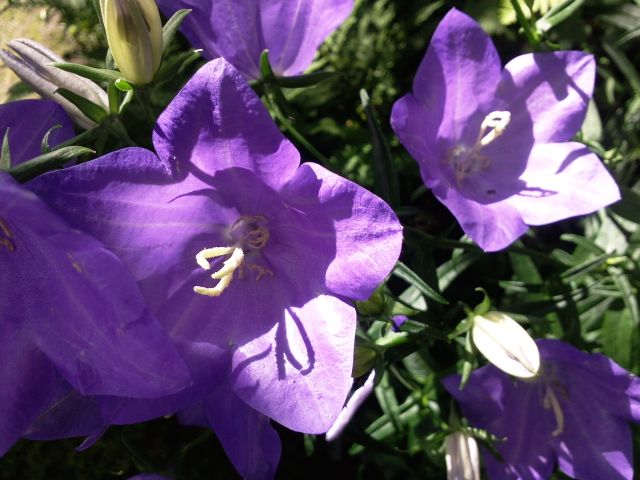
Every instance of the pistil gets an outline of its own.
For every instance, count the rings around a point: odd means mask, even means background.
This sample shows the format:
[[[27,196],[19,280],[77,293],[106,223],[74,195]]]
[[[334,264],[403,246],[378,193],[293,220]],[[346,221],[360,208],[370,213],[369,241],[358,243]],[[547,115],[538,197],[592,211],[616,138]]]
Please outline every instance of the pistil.
[[[223,266],[211,275],[211,278],[219,281],[215,287],[209,288],[198,286],[194,286],[194,292],[203,295],[211,297],[216,297],[222,294],[232,281],[234,272],[241,266],[244,259],[244,253],[242,249],[237,247],[215,247],[202,250],[196,256],[196,262],[205,270],[210,270],[210,264],[208,260],[222,256],[230,255],[228,259],[223,262]]]

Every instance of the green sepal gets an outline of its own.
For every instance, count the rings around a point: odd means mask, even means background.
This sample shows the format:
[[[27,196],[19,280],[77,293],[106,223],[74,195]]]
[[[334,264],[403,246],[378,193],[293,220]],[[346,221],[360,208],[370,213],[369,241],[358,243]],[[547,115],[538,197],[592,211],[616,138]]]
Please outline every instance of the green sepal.
[[[0,151],[0,171],[8,171],[11,167],[11,159],[9,143],[9,134],[11,128],[7,127],[2,141],[2,145]]]
[[[85,147],[77,146],[70,146],[61,148],[39,156],[18,165],[8,170],[8,173],[12,175],[17,181],[24,182],[40,174],[60,167],[69,161],[81,155],[88,154],[94,154],[94,151]]]
[[[67,72],[72,73],[96,82],[111,82],[116,80],[122,76],[120,72],[113,70],[96,68],[80,64],[59,62],[54,62],[49,65]]]
[[[58,88],[55,92],[68,100],[72,103],[86,116],[93,121],[99,124],[109,115],[103,108],[81,96],[69,90],[62,88]]]
[[[472,314],[481,316],[486,314],[491,308],[491,301],[485,289],[481,287],[478,287],[474,290],[483,293],[483,298],[482,302],[475,307]]]
[[[57,124],[53,126],[45,133],[41,142],[41,153],[44,154],[48,153],[52,151],[52,149],[49,144],[49,138],[51,134],[52,133],[56,130],[63,127],[62,126],[61,124]]]
[[[119,77],[115,80],[114,85],[117,89],[123,92],[128,92],[133,90],[133,87],[126,79]]]
[[[172,17],[168,20],[162,28],[163,49],[163,53],[164,53],[173,40],[175,36],[177,31],[181,25],[185,18],[193,10],[189,9],[182,9],[175,12]]]

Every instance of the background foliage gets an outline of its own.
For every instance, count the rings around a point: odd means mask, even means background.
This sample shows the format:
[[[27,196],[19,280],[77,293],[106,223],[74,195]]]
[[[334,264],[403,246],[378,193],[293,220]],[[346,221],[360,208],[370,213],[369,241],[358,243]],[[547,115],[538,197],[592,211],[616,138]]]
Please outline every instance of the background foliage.
[[[422,0],[357,0],[354,14],[321,49],[312,69],[335,70],[341,75],[309,89],[287,90],[289,122],[327,158],[328,167],[370,188],[391,202],[405,226],[405,246],[402,260],[418,277],[399,269],[371,301],[359,306],[358,365],[362,371],[375,367],[381,381],[342,437],[330,445],[319,437],[304,436],[281,429],[283,453],[279,474],[280,478],[324,478],[329,477],[381,479],[445,478],[442,442],[454,407],[438,382],[439,377],[460,370],[464,363],[478,367],[484,360],[465,352],[463,339],[447,337],[465,316],[463,305],[473,306],[483,299],[476,286],[486,289],[496,308],[510,313],[539,337],[561,338],[584,350],[603,352],[634,373],[640,374],[640,308],[638,304],[640,248],[640,0],[520,0],[524,12],[533,7],[533,17],[518,24],[509,0],[430,1]],[[578,139],[590,145],[616,177],[624,194],[621,202],[594,215],[534,229],[505,252],[486,255],[464,238],[453,217],[422,185],[417,166],[394,137],[388,123],[392,103],[407,91],[436,24],[452,5],[474,16],[492,36],[504,61],[531,50],[580,49],[596,55],[598,71],[595,99]],[[182,479],[229,478],[237,477],[213,434],[197,428],[179,427],[174,419],[164,419],[146,424],[111,429],[94,448],[76,454],[77,440],[48,443],[21,442],[0,461],[0,479],[30,478],[118,479],[143,471],[165,472]],[[58,12],[75,44],[72,54],[98,67],[105,57],[106,46],[89,0],[9,0],[4,9],[44,9]],[[152,97],[157,114],[200,64],[201,60],[186,65],[156,88]],[[131,105],[124,120],[130,135],[139,145],[149,145],[149,128],[136,104]],[[391,315],[410,314],[405,336],[391,343],[381,339],[389,331]],[[175,59],[189,47],[179,36],[171,48]],[[104,137],[102,151],[124,146],[117,138]],[[640,471],[640,434],[636,426],[636,471]],[[26,90],[25,86],[13,86],[9,93],[16,98]],[[314,158],[302,144],[298,146],[308,160]]]

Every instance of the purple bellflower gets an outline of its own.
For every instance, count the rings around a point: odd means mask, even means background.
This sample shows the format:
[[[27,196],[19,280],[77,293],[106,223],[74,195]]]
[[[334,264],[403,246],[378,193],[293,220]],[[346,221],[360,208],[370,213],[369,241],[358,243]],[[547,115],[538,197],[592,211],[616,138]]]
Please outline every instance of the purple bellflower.
[[[120,401],[107,419],[112,423],[131,423],[180,410],[184,423],[212,426],[240,474],[248,478],[272,477],[280,450],[277,434],[269,424],[269,417],[296,431],[323,433],[332,425],[341,410],[351,386],[356,314],[350,299],[366,300],[392,269],[401,251],[402,228],[390,207],[368,191],[312,163],[300,164],[299,153],[277,128],[261,102],[237,70],[220,58],[201,68],[160,116],[153,136],[157,155],[139,148],[124,149],[76,167],[43,175],[31,183],[31,188],[42,195],[74,224],[96,235],[121,258],[135,276],[151,307],[188,363],[195,385],[186,395],[171,396],[159,401]]]
[[[122,263],[93,238],[70,228],[33,193],[20,186],[8,174],[0,171],[0,348],[0,455],[4,454],[18,438],[26,434],[32,423],[53,405],[58,396],[70,394],[72,388],[84,395],[120,395],[139,398],[161,397],[183,389],[191,383],[188,371],[172,342],[148,310],[137,285]],[[60,106],[50,101],[35,100],[16,102],[0,106],[0,133],[9,129],[9,143],[13,161],[17,163],[38,155],[42,136],[56,124],[63,126],[51,134],[53,144],[73,136],[70,121]]]
[[[182,30],[194,48],[203,49],[204,58],[211,59],[222,57],[232,64],[248,79],[258,79],[260,75],[259,61],[262,51],[268,48],[271,65],[275,74],[281,76],[290,76],[300,74],[309,67],[319,46],[350,15],[355,0],[158,0],[158,4],[164,13],[170,15],[181,9],[193,9],[183,23]]]
[[[459,391],[460,378],[456,375],[444,378],[444,385],[460,404],[464,414],[473,426],[482,428],[505,441],[494,443],[504,462],[485,451],[482,456],[490,479],[510,479],[537,480],[549,478],[556,465],[568,476],[585,480],[618,479],[632,480],[633,476],[632,439],[628,421],[640,422],[640,380],[603,355],[585,353],[559,340],[537,340],[542,360],[541,374],[533,379],[522,380],[511,377],[492,365],[474,371],[464,389]]]
[[[581,144],[569,141],[581,127],[593,91],[595,64],[592,56],[579,51],[563,51],[522,55],[509,62],[503,70],[496,50],[489,36],[471,18],[453,8],[438,25],[413,82],[413,90],[394,104],[391,119],[392,127],[405,147],[418,162],[424,182],[455,216],[464,231],[486,252],[504,249],[527,230],[527,225],[543,225],[574,216],[590,213],[620,199],[619,191],[614,181],[597,157]]]

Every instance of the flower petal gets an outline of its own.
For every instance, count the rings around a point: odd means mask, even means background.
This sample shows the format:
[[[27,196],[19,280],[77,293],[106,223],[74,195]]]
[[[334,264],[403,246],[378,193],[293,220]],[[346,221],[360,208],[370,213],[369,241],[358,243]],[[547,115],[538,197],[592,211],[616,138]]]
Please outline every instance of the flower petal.
[[[490,204],[483,204],[462,196],[456,189],[447,187],[439,184],[433,191],[436,196],[451,212],[457,219],[465,233],[484,250],[489,252],[504,249],[527,231],[528,227],[524,222],[519,211],[506,200]]]
[[[219,392],[204,403],[204,412],[209,423],[236,469],[243,479],[250,480],[267,480],[273,478],[279,462],[281,451],[281,444],[278,433],[271,425],[269,419],[249,406],[237,397],[230,389],[225,392]]]
[[[325,433],[334,422],[341,410],[351,386],[351,380],[356,316],[354,308],[332,296],[320,295],[301,307],[289,307],[272,329],[253,340],[238,346],[233,359],[234,389],[237,395],[257,410],[291,429],[308,433]]]
[[[12,167],[41,154],[41,143],[44,136],[52,127],[57,125],[61,127],[52,131],[49,137],[49,145],[53,147],[71,138],[75,135],[71,121],[62,108],[53,101],[45,100],[21,100],[0,105],[0,144],[3,140],[8,127],[9,131],[9,143]]]
[[[518,209],[526,223],[530,225],[543,225],[571,217],[591,213],[620,199],[619,188],[600,160],[583,145],[576,142],[539,144],[534,147],[529,157],[527,169],[521,177],[527,186],[518,194],[509,199],[508,203]]]
[[[592,95],[595,76],[595,63],[592,55],[577,51],[559,51],[555,52],[526,54],[515,58],[506,65],[500,81],[493,110],[506,110],[511,112],[511,120],[503,137],[515,145],[519,144],[521,132],[531,132],[536,143],[562,142],[570,140],[580,128],[585,117],[588,104]],[[505,143],[504,148],[509,148]]]
[[[441,125],[437,135],[442,138],[448,146],[461,141],[471,147],[475,142],[481,121],[488,112],[486,109],[493,98],[495,90],[500,78],[501,64],[498,54],[489,36],[473,19],[454,8],[450,10],[438,26],[432,38],[425,56],[420,65],[413,83],[413,94],[434,118],[433,125]]]
[[[159,5],[165,13],[171,14],[181,8],[189,8],[194,11],[184,21],[183,30],[194,48],[203,48],[205,58],[211,59],[222,57],[231,63],[248,79],[260,79],[259,59],[263,50],[268,48],[272,66],[276,74],[289,76],[301,73],[310,65],[320,44],[347,18],[353,8],[354,0],[217,0],[213,3],[190,0],[159,0]]]
[[[317,164],[306,163],[301,166],[282,192],[287,201],[311,221],[301,226],[299,230],[289,233],[298,240],[295,248],[300,256],[322,262],[317,271],[326,270],[326,286],[332,291],[354,299],[366,300],[390,272],[398,259],[402,245],[402,228],[395,214],[385,202],[356,184],[334,174]],[[332,258],[324,258],[328,252]]]
[[[197,176],[210,175],[229,167],[242,167],[253,171],[270,186],[277,189],[287,181],[299,165],[299,154],[295,148],[280,132],[262,103],[237,70],[223,60],[219,59],[207,64],[198,71],[178,94],[160,116],[153,134],[154,145],[160,158],[168,164],[175,165],[176,170],[183,173],[190,172]]]
[[[311,63],[319,46],[350,14],[354,4],[354,0],[260,0],[261,29],[264,40],[264,48],[269,49],[270,61],[276,74],[290,76],[302,73]]]
[[[0,301],[0,310],[3,316],[0,333],[0,398],[0,456],[4,455],[18,439],[22,436],[29,426],[46,407],[52,398],[54,391],[55,372],[51,363],[25,336],[25,332],[20,332],[20,326],[16,327],[16,323],[21,323],[10,305],[6,305],[4,301]],[[2,299],[9,298],[8,291],[2,275],[0,275],[0,287],[2,287]]]
[[[91,237],[71,229],[55,216],[39,198],[16,184],[8,175],[0,174],[0,215],[4,220],[3,227],[12,235],[13,251],[2,252],[5,264],[14,266],[5,274],[10,281],[3,293],[3,298],[11,298],[11,309],[31,332],[34,343],[47,355],[67,381],[84,394],[108,394],[138,397],[151,397],[175,392],[189,384],[190,380],[185,366],[168,337],[150,314],[135,282],[119,259]]]

